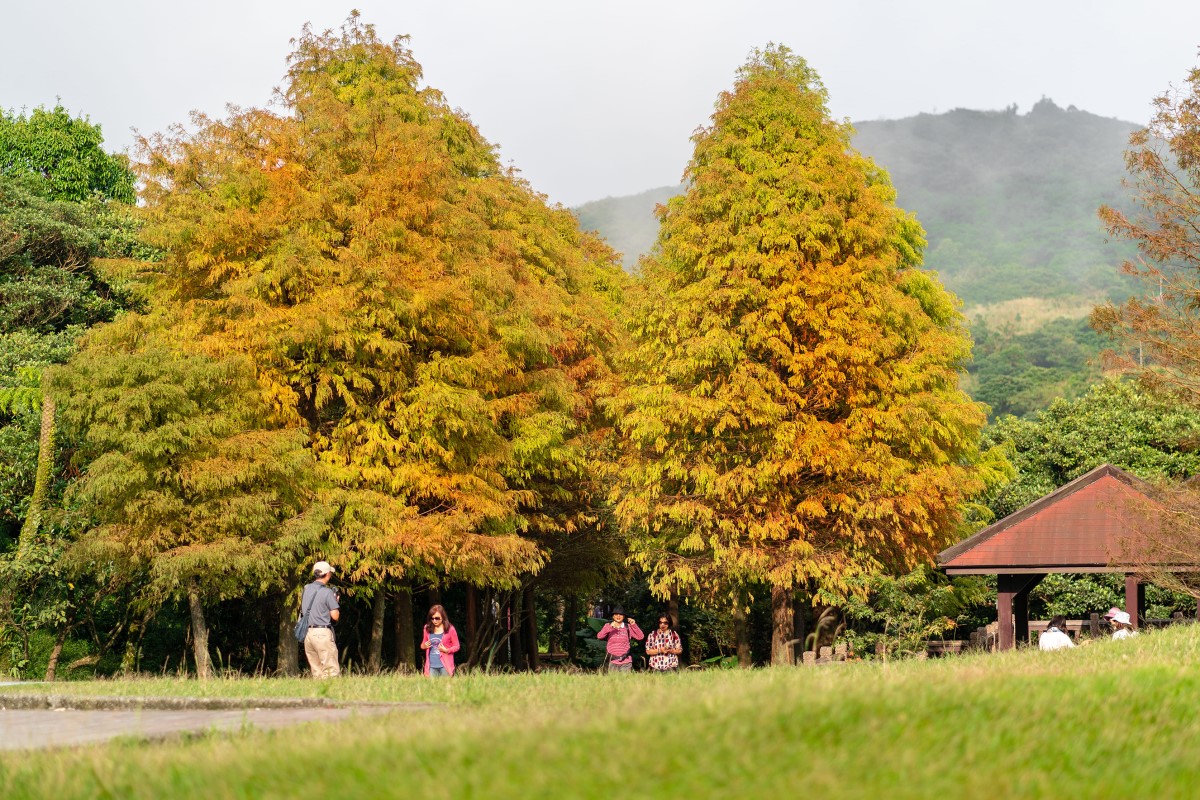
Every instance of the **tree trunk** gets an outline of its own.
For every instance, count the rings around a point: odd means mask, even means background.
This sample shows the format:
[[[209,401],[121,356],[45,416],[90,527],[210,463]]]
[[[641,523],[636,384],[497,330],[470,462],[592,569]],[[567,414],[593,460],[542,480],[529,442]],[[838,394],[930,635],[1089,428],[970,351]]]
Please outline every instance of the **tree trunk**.
[[[473,646],[476,641],[479,630],[479,612],[480,608],[479,595],[479,589],[473,585],[468,584],[466,592],[466,618],[465,623],[466,637],[466,641]]]
[[[793,626],[794,638],[798,640],[797,651],[802,654],[807,648],[807,610],[808,602],[796,595],[793,599]]]
[[[394,618],[396,649],[395,668],[399,673],[411,673],[415,671],[416,665],[416,646],[413,619],[412,594],[411,588],[403,587],[394,593]]]
[[[789,652],[788,643],[793,637],[794,632],[793,599],[793,592],[779,587],[772,587],[771,594],[772,624],[771,655],[771,664],[776,666],[793,664]]]
[[[203,681],[211,677],[211,662],[208,649],[208,633],[198,586],[193,581],[188,590],[188,601],[192,631],[193,651],[196,665],[197,677]]]
[[[373,615],[366,667],[367,673],[378,674],[382,669],[382,664],[384,629],[386,610],[386,593],[381,589],[376,592],[373,605]]]
[[[535,672],[539,670],[540,664],[538,650],[538,629],[534,598],[534,590],[532,586],[526,586],[523,593],[524,597],[524,632],[528,669]]]
[[[276,674],[282,676],[295,676],[299,674],[299,646],[294,635],[294,629],[297,616],[291,601],[292,592],[285,592],[280,596],[279,607],[279,617],[276,670]]]
[[[578,608],[578,598],[573,595],[569,598],[567,613],[568,617],[567,644],[567,651],[569,656],[569,660],[573,663],[577,660],[578,650],[578,639],[577,630],[579,609]]]
[[[45,394],[42,399],[38,457],[35,476],[35,482],[26,517],[19,535],[18,546],[18,561],[22,561],[40,528],[42,515],[47,501],[53,476],[56,403],[49,394]]]
[[[63,649],[68,630],[65,625],[58,630],[50,656],[45,677],[45,682],[54,682],[56,679],[57,666]]]
[[[120,668],[120,674],[127,676],[132,675],[140,670],[141,647],[146,629],[153,615],[148,612],[132,618],[129,626]]]
[[[753,662],[750,645],[750,637],[749,622],[743,599],[739,596],[735,601],[732,614],[738,664],[742,668],[749,668],[753,666]]]
[[[554,604],[554,618],[552,626],[549,632],[548,652],[553,653],[562,653],[562,635],[564,627],[566,608],[564,599],[560,596],[556,596]]]
[[[507,616],[508,630],[510,634],[509,641],[509,659],[511,667],[515,670],[519,671],[524,669],[526,664],[522,633],[521,594],[520,590],[515,590],[509,593],[507,605]]]

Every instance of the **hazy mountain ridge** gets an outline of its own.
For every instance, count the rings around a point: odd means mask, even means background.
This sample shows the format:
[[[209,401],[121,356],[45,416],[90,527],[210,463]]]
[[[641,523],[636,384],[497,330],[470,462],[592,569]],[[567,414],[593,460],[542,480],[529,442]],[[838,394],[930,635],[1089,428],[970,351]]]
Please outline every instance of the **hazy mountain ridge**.
[[[1101,204],[1127,205],[1123,156],[1129,135],[1138,125],[1102,117],[1042,100],[1024,115],[1014,107],[1001,111],[955,110],[941,114],[923,114],[905,119],[856,123],[855,146],[889,172],[896,187],[900,206],[916,214],[928,234],[926,266],[939,272],[945,284],[969,306],[990,304],[1022,297],[1111,297],[1125,294],[1129,288],[1115,266],[1132,252],[1128,246],[1108,244],[1095,212]],[[633,196],[597,200],[575,209],[584,228],[598,231],[624,256],[627,270],[652,246],[658,229],[652,209],[682,189],[662,186]]]
[[[1099,205],[1129,206],[1124,154],[1134,124],[1055,105],[1044,99],[1023,115],[1014,107],[1001,111],[956,110],[896,120],[857,123],[854,145],[891,174],[901,207],[915,214],[927,232],[926,267],[938,271],[945,284],[963,300],[975,339],[975,357],[965,384],[972,396],[989,404],[995,413],[1028,414],[1048,405],[1055,396],[1075,397],[1100,376],[1096,355],[1104,345],[1084,319],[1097,301],[1128,296],[1133,286],[1117,266],[1136,251],[1128,242],[1109,243],[1096,215]],[[597,230],[625,256],[625,268],[634,269],[639,255],[651,249],[659,229],[653,208],[681,191],[683,187],[661,187],[633,196],[602,199],[575,209],[584,229]]]

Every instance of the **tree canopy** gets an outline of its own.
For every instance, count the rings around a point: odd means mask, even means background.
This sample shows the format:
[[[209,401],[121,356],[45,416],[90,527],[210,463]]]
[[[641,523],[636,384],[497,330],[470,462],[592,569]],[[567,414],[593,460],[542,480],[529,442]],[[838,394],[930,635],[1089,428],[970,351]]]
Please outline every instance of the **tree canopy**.
[[[850,127],[829,117],[826,91],[809,65],[782,46],[755,52],[730,91],[721,94],[711,124],[697,133],[685,193],[664,207],[656,252],[643,262],[645,296],[632,322],[634,341],[626,388],[614,405],[627,445],[621,464],[616,514],[632,538],[632,553],[660,596],[764,583],[781,592],[809,586],[823,597],[840,598],[850,590],[848,579],[886,566],[904,569],[926,560],[957,531],[960,501],[979,485],[971,466],[984,413],[957,386],[971,347],[954,300],[930,274],[919,269],[923,233],[914,218],[898,209],[885,172],[850,148]]]
[[[433,89],[419,87],[421,71],[402,37],[386,43],[353,16],[340,31],[301,35],[277,100],[281,112],[247,108],[219,121],[197,114],[192,126],[142,140],[137,165],[144,183],[148,240],[168,253],[156,275],[154,301],[182,352],[211,359],[244,358],[261,392],[263,429],[299,431],[321,469],[329,525],[321,552],[354,580],[464,580],[483,585],[511,585],[542,566],[548,555],[530,535],[593,525],[587,446],[596,411],[593,384],[608,374],[604,353],[615,340],[608,307],[622,280],[613,254],[499,164],[493,147]],[[100,385],[75,381],[77,393],[100,392]]]
[[[93,124],[85,117],[74,117],[59,104],[52,109],[37,108],[28,115],[0,111],[0,176],[15,178],[35,178],[32,184],[49,199],[79,202],[97,196],[102,199],[132,203],[135,199],[134,181],[124,156],[113,156],[102,149],[103,137],[100,126]]]
[[[1015,471],[1013,478],[992,487],[985,500],[997,519],[1008,515],[1104,463],[1111,463],[1149,481],[1187,478],[1200,471],[1200,456],[1194,447],[1200,439],[1200,412],[1175,398],[1152,394],[1127,381],[1111,378],[1092,387],[1085,395],[1075,400],[1057,399],[1045,410],[1025,420],[1006,416],[987,428],[984,434],[985,445],[1004,447]]]

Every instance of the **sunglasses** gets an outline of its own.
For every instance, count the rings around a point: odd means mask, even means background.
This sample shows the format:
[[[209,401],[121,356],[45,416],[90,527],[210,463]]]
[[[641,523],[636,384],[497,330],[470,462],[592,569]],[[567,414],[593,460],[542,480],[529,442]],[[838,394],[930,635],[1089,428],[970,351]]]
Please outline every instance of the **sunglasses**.
[[[438,616],[435,616],[431,618],[434,622],[438,621],[442,621],[442,617]]]

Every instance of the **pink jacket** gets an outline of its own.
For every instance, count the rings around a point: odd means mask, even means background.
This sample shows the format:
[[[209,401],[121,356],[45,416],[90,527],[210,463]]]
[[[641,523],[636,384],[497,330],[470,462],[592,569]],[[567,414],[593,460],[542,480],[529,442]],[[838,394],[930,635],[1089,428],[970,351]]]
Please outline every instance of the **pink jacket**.
[[[442,641],[442,646],[448,651],[442,653],[442,662],[447,671],[447,675],[453,675],[455,670],[454,654],[460,650],[460,643],[455,629],[452,624],[445,632]],[[430,649],[423,649],[424,655],[424,676],[430,676]],[[430,637],[430,630],[427,623],[423,628],[423,634],[422,645],[428,642]]]
[[[608,639],[606,649],[611,659],[611,663],[623,663],[630,658],[630,654],[632,639],[640,640],[644,639],[644,634],[636,624],[630,621],[626,623],[621,629],[614,628],[611,623],[606,622],[597,634],[597,639]]]

